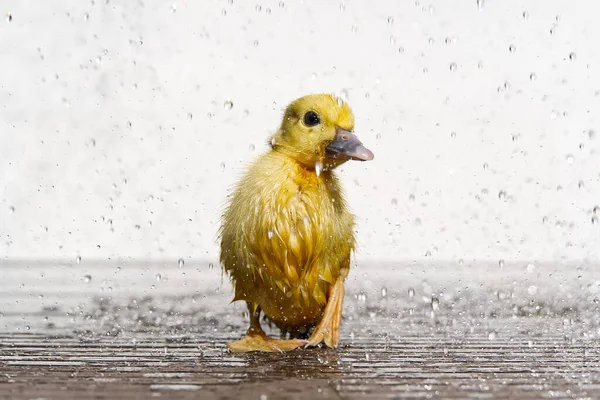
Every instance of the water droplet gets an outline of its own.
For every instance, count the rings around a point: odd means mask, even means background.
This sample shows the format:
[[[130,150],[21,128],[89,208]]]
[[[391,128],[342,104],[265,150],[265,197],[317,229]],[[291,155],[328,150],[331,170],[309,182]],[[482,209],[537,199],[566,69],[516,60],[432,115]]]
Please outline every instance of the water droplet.
[[[394,23],[394,18],[390,16],[391,17],[388,17],[387,21],[389,25],[393,25]]]
[[[479,68],[477,69],[483,69],[483,63],[482,61],[478,61],[477,67]]]
[[[507,196],[505,191],[500,191],[498,195],[498,198],[503,201],[506,201],[506,198]]]
[[[84,275],[82,279],[84,283],[89,284],[92,280],[92,276],[88,274],[86,275]]]
[[[481,12],[484,8],[484,0],[476,0],[477,2],[478,11],[479,9]]]
[[[253,45],[254,47],[258,47],[259,46],[259,42],[258,40],[254,40]]]
[[[382,287],[381,292],[381,297],[385,298],[387,295],[387,289],[386,287]]]
[[[600,208],[599,206],[595,206],[592,211],[594,211],[592,212],[596,215],[600,215]]]
[[[455,72],[457,68],[457,64],[453,62],[452,62],[449,67],[450,71],[454,72],[454,70]]]
[[[438,297],[436,296],[432,296],[431,301],[431,306],[433,311],[437,311],[438,310],[440,305],[440,301]]]
[[[497,337],[497,333],[493,331],[488,334],[488,339],[491,341],[495,340]]]
[[[316,161],[315,166],[315,171],[317,176],[320,176],[321,172],[322,174],[323,167],[323,163],[320,159]]]
[[[271,239],[272,239],[273,235],[273,231],[271,230],[269,230],[267,234],[268,238]]]
[[[408,200],[410,201],[408,202],[414,203],[415,201],[415,196],[414,194],[410,194]]]
[[[82,257],[81,256],[77,256],[76,259],[76,263],[79,264],[81,263],[82,259]]]
[[[592,224],[595,225],[599,224],[600,220],[599,220],[598,216],[593,216],[591,219]]]
[[[221,170],[224,171],[225,169],[225,164],[223,161],[220,165]]]
[[[13,19],[12,13],[8,12],[6,15],[6,21],[10,23]]]
[[[365,293],[361,290],[359,293],[356,297],[359,302],[363,304],[365,304],[367,299],[367,297]]]
[[[531,273],[535,271],[536,268],[534,264],[530,263],[531,264],[528,264],[526,268],[527,272]]]
[[[510,46],[509,44],[509,52],[514,53],[516,50],[516,46],[515,46],[511,44]]]
[[[190,111],[187,115],[187,119],[191,121],[193,119],[193,115]]]
[[[576,58],[576,53],[572,52],[569,55],[569,60],[574,61],[575,61],[577,57]]]
[[[340,11],[343,11],[341,12],[345,11],[345,7],[346,8],[344,3],[340,3],[339,7]]]
[[[224,104],[224,106],[225,110],[230,111],[233,107],[233,102],[230,100],[226,100]]]
[[[589,129],[588,134],[589,139],[594,139],[596,135],[595,131],[594,130],[590,130]]]
[[[522,18],[526,20],[529,18],[529,15],[527,11],[524,11],[522,14]]]
[[[534,82],[535,81],[537,80],[537,75],[534,73],[530,73],[529,77],[530,81]]]
[[[409,288],[408,291],[408,295],[409,299],[410,299],[414,298],[415,294],[415,292],[414,288]]]
[[[250,144],[249,146],[249,150],[252,151],[256,150],[255,149],[255,145],[254,144]]]
[[[183,267],[185,262],[184,259],[180,258],[179,260],[178,258],[177,264],[179,268],[182,268]]]
[[[282,8],[284,8],[285,4],[283,1],[280,1],[279,3],[279,7]]]
[[[585,186],[585,185],[584,181],[580,180],[578,183],[578,187],[579,189],[583,189]]]
[[[528,289],[528,293],[531,295],[535,295],[537,292],[537,286],[533,285],[530,285]]]
[[[31,329],[29,325],[27,325],[26,328],[26,330],[30,331],[29,330]]]
[[[214,268],[214,264],[212,263],[210,263],[208,264],[209,270],[212,270]]]
[[[404,47],[400,46],[398,50],[399,53],[404,53],[405,50]]]
[[[352,25],[351,30],[352,33],[356,33],[358,28],[357,27],[356,25]]]
[[[259,4],[258,3],[255,7],[255,9],[258,13],[259,12],[262,10],[262,6]]]
[[[505,264],[505,261],[501,259],[498,263],[500,268],[504,268]]]
[[[348,102],[349,100],[349,91],[347,89],[343,89],[340,91],[339,98],[341,98],[344,102]]]
[[[567,163],[570,165],[572,165],[574,161],[574,157],[571,155],[567,155],[566,158]]]
[[[162,278],[161,274],[157,273],[155,276],[157,282],[159,282],[163,279]]]
[[[132,127],[132,123],[131,121],[127,121],[126,125],[128,129],[131,129]]]
[[[392,206],[395,206],[393,207],[397,206],[398,202],[396,198],[394,198],[396,197],[392,198],[391,202]]]
[[[457,138],[456,137],[456,132],[451,132],[450,137],[453,139]]]

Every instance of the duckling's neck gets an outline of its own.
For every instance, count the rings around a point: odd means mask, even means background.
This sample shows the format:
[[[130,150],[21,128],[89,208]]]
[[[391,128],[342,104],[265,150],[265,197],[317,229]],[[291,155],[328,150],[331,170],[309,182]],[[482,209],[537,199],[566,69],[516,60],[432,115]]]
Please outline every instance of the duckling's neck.
[[[287,163],[293,163],[297,165],[308,172],[314,173],[318,175],[325,171],[329,171],[332,169],[326,163],[323,157],[318,157],[316,154],[308,156],[303,156],[292,150],[283,146],[273,146],[271,153],[273,157],[278,158]]]

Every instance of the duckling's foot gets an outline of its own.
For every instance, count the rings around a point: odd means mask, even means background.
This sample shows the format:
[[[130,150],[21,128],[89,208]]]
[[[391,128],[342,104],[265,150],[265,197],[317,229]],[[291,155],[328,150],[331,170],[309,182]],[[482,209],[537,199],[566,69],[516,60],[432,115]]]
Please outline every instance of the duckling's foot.
[[[338,279],[335,284],[331,287],[327,304],[326,305],[322,319],[314,330],[305,347],[313,347],[324,341],[327,346],[332,348],[337,347],[339,340],[343,301],[345,290],[342,279]]]
[[[269,337],[265,334],[258,333],[256,334],[250,334],[244,338],[235,342],[226,343],[231,352],[250,352],[254,351],[271,352],[284,352],[293,350],[306,344],[307,340],[295,339],[286,340],[280,339],[274,339]]]

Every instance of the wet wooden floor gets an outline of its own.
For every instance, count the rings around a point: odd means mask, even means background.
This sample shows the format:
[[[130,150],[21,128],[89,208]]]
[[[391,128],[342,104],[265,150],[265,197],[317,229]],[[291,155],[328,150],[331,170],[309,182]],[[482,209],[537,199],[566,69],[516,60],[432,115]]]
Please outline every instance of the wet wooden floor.
[[[247,328],[243,304],[228,304],[231,297],[228,281],[208,263],[187,263],[180,268],[176,263],[102,264],[83,261],[80,265],[2,261],[0,268],[0,399],[135,399],[158,398],[256,399],[453,398],[503,398],[526,399],[541,398],[600,399],[600,266],[516,264],[503,266],[483,264],[395,264],[359,265],[350,275],[345,303],[341,348],[300,350],[284,354],[233,354],[226,351],[225,342],[240,337]]]

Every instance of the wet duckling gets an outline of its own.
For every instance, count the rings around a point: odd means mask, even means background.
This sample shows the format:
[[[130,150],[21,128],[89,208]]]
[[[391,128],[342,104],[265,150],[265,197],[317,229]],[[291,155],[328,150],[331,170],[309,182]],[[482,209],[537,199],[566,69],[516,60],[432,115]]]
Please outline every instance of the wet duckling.
[[[256,160],[236,186],[222,219],[221,234],[221,263],[230,276],[235,288],[234,301],[241,300],[247,303],[250,319],[250,327],[245,338],[228,344],[229,349],[236,352],[259,351],[287,351],[303,346],[315,346],[322,342],[331,347],[338,346],[344,293],[344,281],[348,274],[350,265],[350,255],[355,246],[354,217],[349,211],[334,169],[348,160],[373,160],[373,153],[361,144],[354,132],[354,116],[349,106],[339,98],[328,94],[314,94],[297,99],[286,108],[280,127],[270,140],[271,149]],[[289,333],[291,339],[275,339],[267,336],[260,326],[261,312],[284,333]]]

